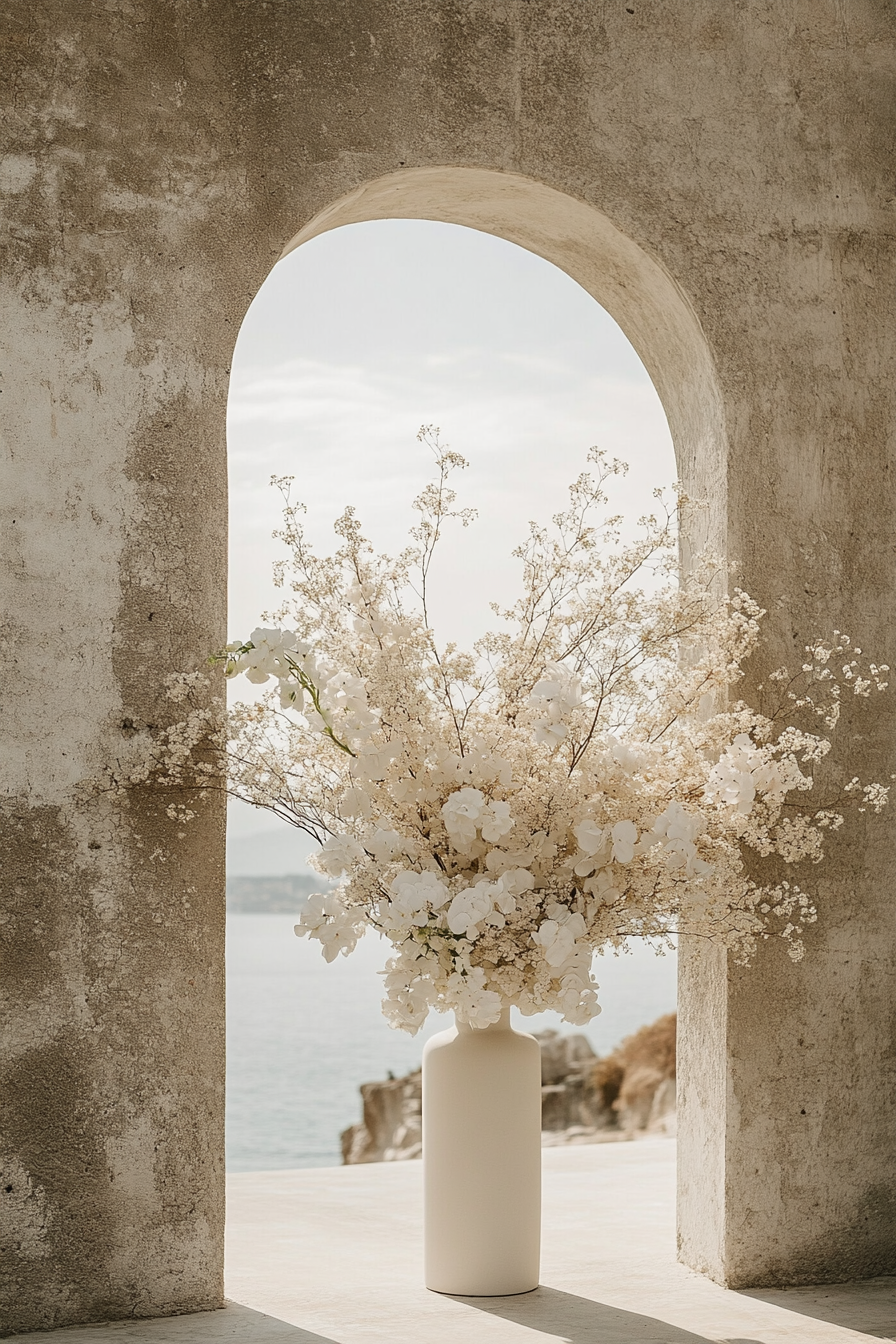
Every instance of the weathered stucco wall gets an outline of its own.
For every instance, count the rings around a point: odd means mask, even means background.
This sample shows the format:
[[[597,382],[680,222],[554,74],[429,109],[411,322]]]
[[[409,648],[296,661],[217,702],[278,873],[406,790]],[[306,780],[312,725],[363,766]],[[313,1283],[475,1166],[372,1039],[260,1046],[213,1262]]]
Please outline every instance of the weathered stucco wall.
[[[564,266],[617,316],[646,361],[669,413],[684,475],[712,501],[711,528],[740,563],[742,581],[772,613],[775,663],[819,629],[839,625],[894,665],[893,626],[894,224],[893,58],[896,21],[887,0],[747,0],[734,7],[703,0],[388,0],[229,0],[226,4],[50,0],[7,10],[3,21],[3,393],[0,397],[4,688],[2,700],[4,1019],[0,1064],[1,1327],[12,1329],[212,1307],[221,1297],[223,1053],[223,893],[221,817],[179,828],[152,796],[78,806],[75,788],[159,714],[164,673],[202,660],[224,635],[224,415],[229,357],[241,318],[260,283],[290,240],[349,219],[415,213],[472,224],[517,240]],[[858,837],[822,881],[825,913],[801,968],[770,951],[751,972],[730,972],[718,957],[683,956],[680,1243],[686,1262],[734,1285],[844,1278],[896,1270],[896,1053],[892,1004],[894,839],[885,825]],[[892,712],[884,711],[850,743],[863,771],[878,778],[894,773]]]

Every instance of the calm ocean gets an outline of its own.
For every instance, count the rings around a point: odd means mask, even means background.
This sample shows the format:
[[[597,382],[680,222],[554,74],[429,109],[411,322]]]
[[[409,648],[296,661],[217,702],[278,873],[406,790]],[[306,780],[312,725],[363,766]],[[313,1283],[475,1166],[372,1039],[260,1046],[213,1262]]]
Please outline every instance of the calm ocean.
[[[377,973],[388,956],[388,946],[369,935],[351,956],[326,965],[317,945],[293,936],[294,915],[230,914],[227,920],[227,1090],[227,1164],[230,1171],[267,1170],[337,1165],[340,1161],[339,1132],[360,1118],[359,1084],[385,1078],[389,1069],[397,1076],[419,1066],[424,1040],[451,1024],[452,1018],[433,1014],[417,1038],[390,1029],[380,1012],[381,984]],[[650,949],[637,944],[629,956],[595,958],[595,976],[601,986],[602,1014],[584,1030],[597,1053],[606,1054],[624,1036],[676,1007],[676,957],[656,957]],[[553,1026],[569,1031],[554,1015],[516,1020],[527,1031]]]

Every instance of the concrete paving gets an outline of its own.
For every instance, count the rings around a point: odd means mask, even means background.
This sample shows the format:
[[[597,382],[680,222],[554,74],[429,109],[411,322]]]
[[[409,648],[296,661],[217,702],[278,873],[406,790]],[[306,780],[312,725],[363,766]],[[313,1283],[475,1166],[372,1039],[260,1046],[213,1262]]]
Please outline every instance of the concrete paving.
[[[20,1340],[59,1340],[61,1344],[215,1344],[237,1340],[249,1344],[543,1344],[840,1344],[861,1340],[896,1340],[896,1279],[798,1290],[730,1292],[685,1269],[675,1261],[674,1194],[674,1140],[662,1138],[633,1143],[544,1150],[545,1192],[542,1288],[517,1298],[460,1299],[427,1292],[422,1286],[420,1163],[415,1162],[308,1171],[240,1174],[229,1178],[227,1278],[228,1307],[222,1311],[151,1321],[134,1321],[14,1337]]]

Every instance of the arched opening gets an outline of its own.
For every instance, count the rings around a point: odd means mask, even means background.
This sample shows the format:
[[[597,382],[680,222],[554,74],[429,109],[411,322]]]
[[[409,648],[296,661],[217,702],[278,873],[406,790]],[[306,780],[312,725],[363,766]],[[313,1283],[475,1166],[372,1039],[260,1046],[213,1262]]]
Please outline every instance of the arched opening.
[[[662,391],[687,485],[710,501],[715,544],[728,543],[748,589],[768,606],[775,649],[834,620],[892,644],[891,331],[884,314],[892,231],[879,209],[887,100],[880,97],[880,44],[893,36],[879,5],[812,25],[769,26],[759,5],[708,26],[699,7],[412,4],[182,6],[160,42],[158,24],[87,23],[83,6],[62,5],[33,41],[9,46],[17,72],[16,144],[2,166],[10,242],[4,420],[14,655],[25,674],[6,679],[15,798],[8,818],[10,931],[17,940],[3,1065],[15,1183],[8,1329],[32,1329],[214,1306],[221,1296],[223,1045],[222,826],[214,808],[183,837],[150,797],[104,814],[96,836],[71,815],[72,789],[140,720],[156,723],[160,672],[206,656],[222,639],[225,490],[221,430],[234,323],[292,231],[327,229],[327,219],[413,212],[493,229],[564,265],[623,322]],[[702,1063],[685,1169],[691,1205],[682,1256],[731,1286],[836,1281],[893,1269],[893,1228],[892,835],[870,843],[861,831],[826,880],[828,912],[804,967],[786,972],[773,956],[747,975],[712,966],[693,1038]],[[759,1336],[769,1327],[766,1306],[746,1324],[741,1296],[724,1331],[684,1317],[692,1331]],[[891,773],[892,719],[881,714],[861,753]],[[568,1301],[563,1334],[613,1332],[619,1318],[589,1319]],[[639,1254],[635,1300],[680,1289],[653,1276]],[[60,669],[79,685],[47,709],[34,686],[58,684]],[[663,263],[659,268],[609,227],[601,211]],[[701,322],[718,365],[723,418]],[[431,167],[367,182],[406,163]],[[54,78],[45,78],[49,39],[55,39]]]
[[[388,219],[426,219],[461,225],[511,241],[563,270],[613,314],[626,329],[656,384],[664,384],[674,413],[669,415],[682,475],[693,490],[704,494],[713,474],[703,446],[718,448],[719,420],[709,358],[693,313],[669,277],[592,210],[537,184],[504,175],[456,170],[405,174],[376,183],[334,205],[305,228],[283,252],[286,258],[303,244],[349,225]],[[259,1025],[248,1021],[232,991],[231,1007],[241,1032],[240,1044],[231,1042],[231,1061],[260,1060],[251,1038]],[[246,946],[241,973],[271,993],[272,978],[265,975],[262,948]],[[248,1098],[265,1093],[264,1080],[256,1075],[231,1083],[231,1101],[240,1112],[240,1091]],[[235,1168],[273,1166],[272,1161],[250,1156],[231,1128]],[[566,485],[581,466],[584,450],[597,434],[580,440],[580,459],[564,478],[562,467],[556,481]],[[393,1054],[408,1066],[423,1044],[421,1038]],[[340,503],[355,502],[350,481],[340,478]],[[322,977],[348,972],[320,965],[314,981],[323,985]],[[599,1043],[602,1054],[614,1041],[602,1038],[615,1029],[606,1024]],[[296,957],[295,942],[288,940],[286,955]],[[301,944],[302,955],[317,956],[317,951]],[[668,482],[674,472],[671,463],[663,475]],[[287,1158],[283,1165],[306,1165]],[[718,527],[718,515],[712,515],[711,527]],[[281,920],[288,935],[289,916]],[[668,373],[671,361],[675,361],[675,375]],[[371,1079],[358,1075],[355,1084]],[[530,514],[519,514],[522,525]],[[275,1057],[284,1057],[274,1044]],[[685,380],[690,397],[681,389]],[[664,482],[654,478],[647,485]]]

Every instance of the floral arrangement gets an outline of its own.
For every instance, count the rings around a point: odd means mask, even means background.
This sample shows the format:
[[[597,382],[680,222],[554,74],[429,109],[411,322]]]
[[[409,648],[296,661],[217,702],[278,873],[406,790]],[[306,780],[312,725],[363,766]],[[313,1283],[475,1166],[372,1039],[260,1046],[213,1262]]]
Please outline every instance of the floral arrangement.
[[[686,499],[659,500],[634,543],[620,544],[618,518],[600,519],[608,479],[624,468],[595,450],[550,529],[534,525],[515,554],[523,568],[522,596],[470,653],[438,645],[430,625],[427,587],[435,550],[449,519],[468,525],[473,512],[457,509],[449,475],[466,464],[427,428],[420,433],[435,455],[436,478],[413,503],[418,516],[407,552],[395,559],[373,553],[351,508],[335,524],[340,544],[331,557],[312,552],[286,480],[278,481],[287,502],[280,536],[290,554],[276,574],[288,597],[272,628],[259,628],[223,653],[227,675],[271,687],[257,703],[236,705],[222,725],[199,707],[155,741],[136,778],[162,773],[168,785],[213,784],[219,755],[226,756],[229,791],[300,826],[321,843],[312,865],[339,884],[308,899],[295,932],[319,940],[326,960],[351,952],[366,929],[374,928],[394,946],[386,967],[384,1013],[393,1025],[414,1033],[434,1006],[480,1027],[496,1021],[507,1003],[530,1015],[550,1008],[579,1025],[599,1012],[592,953],[636,936],[665,941],[674,933],[712,939],[748,961],[759,939],[780,936],[799,959],[802,931],[816,916],[809,894],[780,875],[785,865],[820,862],[828,834],[842,826],[844,804],[881,811],[888,788],[851,780],[832,805],[812,806],[813,770],[827,753],[845,693],[864,698],[885,688],[887,668],[868,664],[845,634],[811,644],[798,671],[775,671],[759,689],[760,709],[737,700],[733,691],[760,638],[761,609],[741,590],[726,595],[725,571],[706,556],[680,579],[676,531]],[[182,702],[195,695],[201,676],[171,678],[171,697]]]

